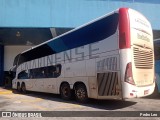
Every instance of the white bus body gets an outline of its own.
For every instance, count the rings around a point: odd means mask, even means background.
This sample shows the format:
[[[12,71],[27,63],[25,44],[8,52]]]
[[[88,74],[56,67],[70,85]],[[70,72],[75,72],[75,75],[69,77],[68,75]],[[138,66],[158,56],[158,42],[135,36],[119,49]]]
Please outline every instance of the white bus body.
[[[144,16],[136,11],[128,8],[121,8],[109,14],[99,18],[89,23],[64,34],[30,49],[30,50],[21,53],[19,60],[17,62],[17,67],[16,76],[13,82],[12,88],[24,91],[24,90],[50,93],[61,94],[63,99],[70,99],[72,89],[80,102],[84,102],[87,98],[102,99],[122,99],[140,97],[146,96],[152,94],[155,86],[154,75],[154,62],[152,29],[150,24]],[[52,71],[54,75],[49,75]]]

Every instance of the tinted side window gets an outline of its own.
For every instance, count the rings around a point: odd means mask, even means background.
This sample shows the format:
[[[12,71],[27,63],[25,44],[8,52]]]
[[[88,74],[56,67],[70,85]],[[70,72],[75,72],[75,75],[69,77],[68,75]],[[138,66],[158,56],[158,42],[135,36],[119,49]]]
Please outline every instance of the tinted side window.
[[[29,79],[29,72],[26,70],[21,72],[18,74],[18,79]]]
[[[47,78],[56,78],[60,76],[61,74],[61,65],[59,64],[60,65],[50,66],[46,69],[48,69],[48,73]]]
[[[20,54],[18,54],[15,58],[13,63],[13,67],[15,65],[17,65],[18,60],[20,56]]]
[[[22,53],[19,58],[18,64],[19,66],[22,62],[23,63],[27,61],[27,56],[24,56]]]
[[[26,52],[22,54],[20,59],[19,64],[32,60],[46,56],[68,50],[85,45],[99,41],[100,41],[112,35],[116,32],[118,25],[119,18],[119,14],[118,13],[114,13],[114,14],[105,17],[99,20],[85,26],[68,34],[62,36],[44,44]]]
[[[61,74],[61,65],[59,64],[57,65],[44,67],[32,69],[28,70],[30,71],[30,76],[29,74],[30,78],[30,79],[34,79],[45,78],[56,78],[60,76]]]

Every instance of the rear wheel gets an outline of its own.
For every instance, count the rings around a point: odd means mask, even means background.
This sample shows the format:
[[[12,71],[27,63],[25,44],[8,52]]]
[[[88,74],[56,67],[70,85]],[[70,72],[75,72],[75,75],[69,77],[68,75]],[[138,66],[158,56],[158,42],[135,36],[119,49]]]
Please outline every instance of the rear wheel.
[[[88,100],[87,90],[85,85],[83,84],[78,84],[75,89],[75,95],[78,102],[82,103],[86,103]]]
[[[60,90],[61,98],[65,100],[70,100],[71,98],[71,91],[70,87],[68,83],[63,83],[60,88]]]
[[[158,97],[159,95],[158,87],[156,83],[155,88],[155,89],[152,95],[150,96],[153,97]]]

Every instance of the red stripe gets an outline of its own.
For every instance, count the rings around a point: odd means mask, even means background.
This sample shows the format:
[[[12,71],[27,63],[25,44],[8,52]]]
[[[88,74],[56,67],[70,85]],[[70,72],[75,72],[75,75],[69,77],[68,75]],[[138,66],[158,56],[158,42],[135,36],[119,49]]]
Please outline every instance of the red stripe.
[[[130,37],[130,24],[128,12],[128,8],[120,8],[119,11],[119,48],[122,49],[126,48],[130,48],[131,44]]]

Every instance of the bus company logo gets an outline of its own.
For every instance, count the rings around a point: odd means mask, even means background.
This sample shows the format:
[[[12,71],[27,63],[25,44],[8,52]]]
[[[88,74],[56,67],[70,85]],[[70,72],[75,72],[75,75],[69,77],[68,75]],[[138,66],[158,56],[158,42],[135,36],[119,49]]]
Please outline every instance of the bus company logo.
[[[137,33],[137,38],[145,41],[150,42],[150,40],[148,36],[143,34]]]
[[[2,112],[2,117],[12,117],[11,114],[11,112]]]
[[[134,22],[136,22],[148,28],[149,28],[149,25],[146,23],[147,22],[139,18],[138,18],[134,20],[136,21]]]

